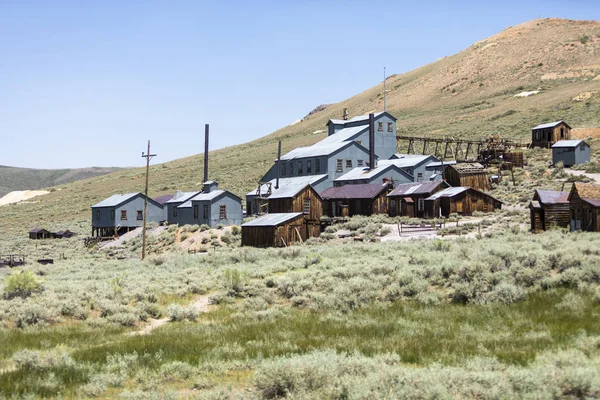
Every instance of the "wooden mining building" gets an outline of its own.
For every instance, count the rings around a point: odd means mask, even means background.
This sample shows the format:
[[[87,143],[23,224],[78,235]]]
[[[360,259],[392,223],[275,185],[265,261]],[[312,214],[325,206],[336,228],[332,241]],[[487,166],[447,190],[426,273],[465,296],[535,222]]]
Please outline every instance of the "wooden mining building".
[[[568,227],[570,222],[570,207],[568,199],[569,192],[564,192],[548,190],[536,190],[530,205],[531,232],[538,232],[549,229],[554,226],[559,227]]]
[[[599,216],[600,210],[600,185],[580,183],[575,183],[570,191],[568,199],[569,199],[571,215],[571,231],[577,230],[599,232],[600,230],[600,220]]]
[[[444,178],[449,185],[455,187],[463,186],[486,191],[490,190],[490,185],[488,177],[488,170],[478,163],[458,163],[460,164],[451,165],[444,170]]]

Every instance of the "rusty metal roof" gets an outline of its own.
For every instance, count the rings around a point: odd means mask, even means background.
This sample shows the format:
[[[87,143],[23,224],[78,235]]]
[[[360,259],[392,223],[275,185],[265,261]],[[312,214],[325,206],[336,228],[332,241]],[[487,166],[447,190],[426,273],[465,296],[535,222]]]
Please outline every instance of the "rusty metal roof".
[[[438,186],[443,185],[448,186],[444,181],[428,181],[426,182],[419,182],[415,183],[399,184],[392,192],[387,195],[388,197],[397,196],[404,196],[412,194],[426,194],[430,193],[438,187]]]
[[[382,184],[376,183],[378,184],[367,184],[347,185],[329,188],[321,192],[321,197],[328,200],[337,199],[372,199],[388,188],[388,183]]]
[[[449,166],[449,168],[453,168],[455,170],[460,173],[487,173],[487,169],[482,165],[478,163],[461,163]]]
[[[165,195],[154,198],[152,199],[155,201],[163,205],[174,197],[174,195],[168,194],[170,195]]]
[[[536,190],[540,203],[545,204],[550,204],[569,203],[568,198],[569,194],[568,192],[564,192],[549,190]]]

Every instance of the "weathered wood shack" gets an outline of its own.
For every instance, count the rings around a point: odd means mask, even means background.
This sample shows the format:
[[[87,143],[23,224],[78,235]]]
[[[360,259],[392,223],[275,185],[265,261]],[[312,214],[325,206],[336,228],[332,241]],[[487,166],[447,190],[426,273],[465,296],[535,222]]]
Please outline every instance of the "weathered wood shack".
[[[318,237],[320,234],[320,219],[323,214],[323,199],[309,183],[303,186],[295,186],[291,185],[285,186],[273,191],[271,195],[268,199],[268,213],[302,213],[304,217],[306,224],[307,233],[309,237]]]
[[[270,213],[246,223],[242,225],[242,246],[265,247],[283,247],[298,242],[303,242],[308,238],[306,221],[302,212],[294,213]]]
[[[388,213],[388,202],[386,196],[392,187],[388,182],[381,184],[367,184],[347,185],[339,187],[334,187],[327,189],[320,194],[323,199],[323,210],[324,214],[330,217],[343,216],[364,215],[383,214]]]
[[[554,227],[568,227],[570,223],[570,207],[568,198],[569,192],[564,192],[548,190],[536,190],[530,205],[530,210],[531,232],[539,232]]]
[[[55,238],[61,239],[64,238],[71,238],[74,234],[74,233],[68,230],[63,230],[55,232],[51,235]]]
[[[571,220],[571,224],[570,228],[572,231],[579,230],[596,232],[600,232],[600,221],[598,217],[600,209],[600,185],[580,183],[575,183],[570,192],[568,198],[570,204]]]
[[[582,164],[590,161],[590,147],[584,140],[561,140],[552,145],[552,161],[554,166],[561,161],[566,168],[576,164]]]
[[[468,187],[451,187],[436,193],[424,200],[425,206],[424,218],[448,217],[452,213],[456,213],[460,215],[472,215],[474,211],[486,212],[490,212],[501,208],[502,202],[499,200],[479,190]]]
[[[46,239],[51,237],[51,232],[43,228],[36,228],[29,231],[29,238],[32,239]]]
[[[542,124],[532,128],[532,138],[531,147],[539,147],[548,148],[560,140],[571,140],[571,127],[565,122],[563,120],[554,122]]]
[[[403,184],[399,185],[391,192],[387,195],[389,211],[389,216],[407,216],[413,218],[424,218],[425,206],[425,199],[431,196],[431,195],[450,186],[444,181],[437,180],[437,181]]]
[[[490,183],[488,177],[488,170],[478,163],[458,163],[460,164],[451,165],[444,170],[443,174],[444,178],[450,186],[457,187],[463,186],[479,190],[490,190]]]

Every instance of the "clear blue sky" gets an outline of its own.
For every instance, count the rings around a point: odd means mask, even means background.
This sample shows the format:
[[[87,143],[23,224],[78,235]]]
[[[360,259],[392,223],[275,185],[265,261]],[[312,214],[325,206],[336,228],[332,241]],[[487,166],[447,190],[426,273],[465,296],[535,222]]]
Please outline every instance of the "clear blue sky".
[[[40,168],[57,168],[99,166],[143,166],[141,154],[150,138],[156,164],[203,152],[205,122],[211,125],[211,150],[256,139],[298,120],[319,104],[342,101],[382,81],[383,65],[389,74],[405,72],[457,52],[512,25],[539,18],[599,19],[599,0],[493,1],[259,1],[154,1],[114,0],[92,1],[0,0],[0,165]]]

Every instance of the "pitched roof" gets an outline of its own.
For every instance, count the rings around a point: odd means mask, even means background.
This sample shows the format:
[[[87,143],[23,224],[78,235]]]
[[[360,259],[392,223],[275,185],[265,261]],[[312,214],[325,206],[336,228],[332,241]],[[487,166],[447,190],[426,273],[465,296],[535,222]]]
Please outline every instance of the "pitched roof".
[[[583,141],[585,144],[584,140],[580,139],[578,140],[560,140],[551,146],[551,148],[571,148],[578,147]]]
[[[340,124],[345,124],[351,122],[368,121],[369,119],[369,114],[362,114],[364,115],[359,115],[352,118],[348,120],[332,119],[328,121],[327,125],[329,125],[329,123]],[[376,112],[378,113],[374,113],[374,118],[376,118],[385,113],[387,114],[395,120],[397,119],[390,114],[386,112]]]
[[[313,157],[326,156],[336,152],[341,149],[354,143],[360,146],[358,143],[350,141],[351,142],[337,142],[322,144],[317,143],[311,146],[297,148],[287,153],[281,157],[281,160],[287,161],[297,159]]]
[[[35,228],[28,232],[31,233],[37,233],[44,232],[48,233],[50,232],[43,228]]]
[[[559,120],[561,121],[557,121],[548,123],[541,124],[532,128],[532,130],[543,129],[548,128],[552,128],[562,123],[564,123],[568,126],[563,120]]]
[[[540,203],[545,204],[550,204],[569,203],[568,198],[569,194],[568,192],[564,192],[549,190],[538,190],[534,191],[537,193]]]
[[[181,203],[185,202],[201,192],[201,191],[188,192],[184,192],[178,191],[173,197],[172,199],[167,201],[166,203],[169,204],[177,203]]]
[[[360,184],[356,185],[346,185],[338,187],[332,187],[321,192],[321,197],[324,199],[372,199],[388,188],[388,184]]]
[[[351,140],[356,136],[364,131],[368,130],[368,126],[361,125],[359,126],[344,128],[329,136],[316,143],[315,145],[322,145],[336,143],[345,142]]]
[[[249,226],[276,226],[293,219],[304,214],[297,212],[295,213],[274,213],[266,214],[256,219],[250,221],[243,224],[242,227]]]
[[[441,167],[442,165],[446,166],[450,165],[454,165],[458,163],[457,162],[453,160],[451,161],[441,161],[428,163],[426,166],[426,168],[432,168]]]
[[[435,200],[442,197],[453,197],[470,189],[469,187],[450,187],[435,193],[429,197],[424,200]]]
[[[387,195],[388,197],[397,196],[404,196],[414,194],[426,194],[430,193],[435,190],[438,186],[443,185],[448,186],[444,181],[432,181],[430,182],[422,182],[402,184],[398,185],[392,192]]]
[[[471,173],[478,172],[483,173],[483,172],[487,173],[487,171],[484,166],[478,163],[459,163],[457,164],[449,166],[460,173]]]
[[[175,196],[173,195],[167,194],[169,195],[158,196],[160,197],[153,198],[153,200],[163,205],[168,201],[170,200]]]
[[[397,166],[401,168],[411,168],[417,166],[433,156],[427,155],[411,155],[408,157],[403,157],[392,159],[378,161],[377,166],[383,166],[392,164]]]
[[[291,177],[284,178],[280,178],[279,183],[279,189],[275,189],[276,179],[270,180],[272,190],[272,194],[279,190],[283,190],[285,187],[290,186],[299,187],[299,191],[304,188],[308,184],[314,185],[322,180],[327,177],[327,174],[322,174],[318,175],[314,175]],[[268,185],[265,184],[260,187],[261,194],[266,194],[268,190]],[[246,196],[252,196],[257,194],[257,189],[254,189],[246,194]]]
[[[590,204],[596,207],[600,207],[600,185],[594,184],[580,183],[576,182],[578,183],[574,183],[571,193],[576,190],[580,198]],[[569,200],[571,196],[569,193]]]
[[[358,167],[351,170],[345,174],[333,180],[336,182],[346,181],[363,180],[369,180],[377,176],[390,170],[394,170],[399,173],[406,176],[412,180],[412,176],[398,166],[394,164],[385,164],[372,169],[370,169],[367,167]]]
[[[144,195],[136,191],[136,193],[115,194],[104,200],[92,206],[93,207],[108,207],[117,206],[133,198],[138,195]]]

